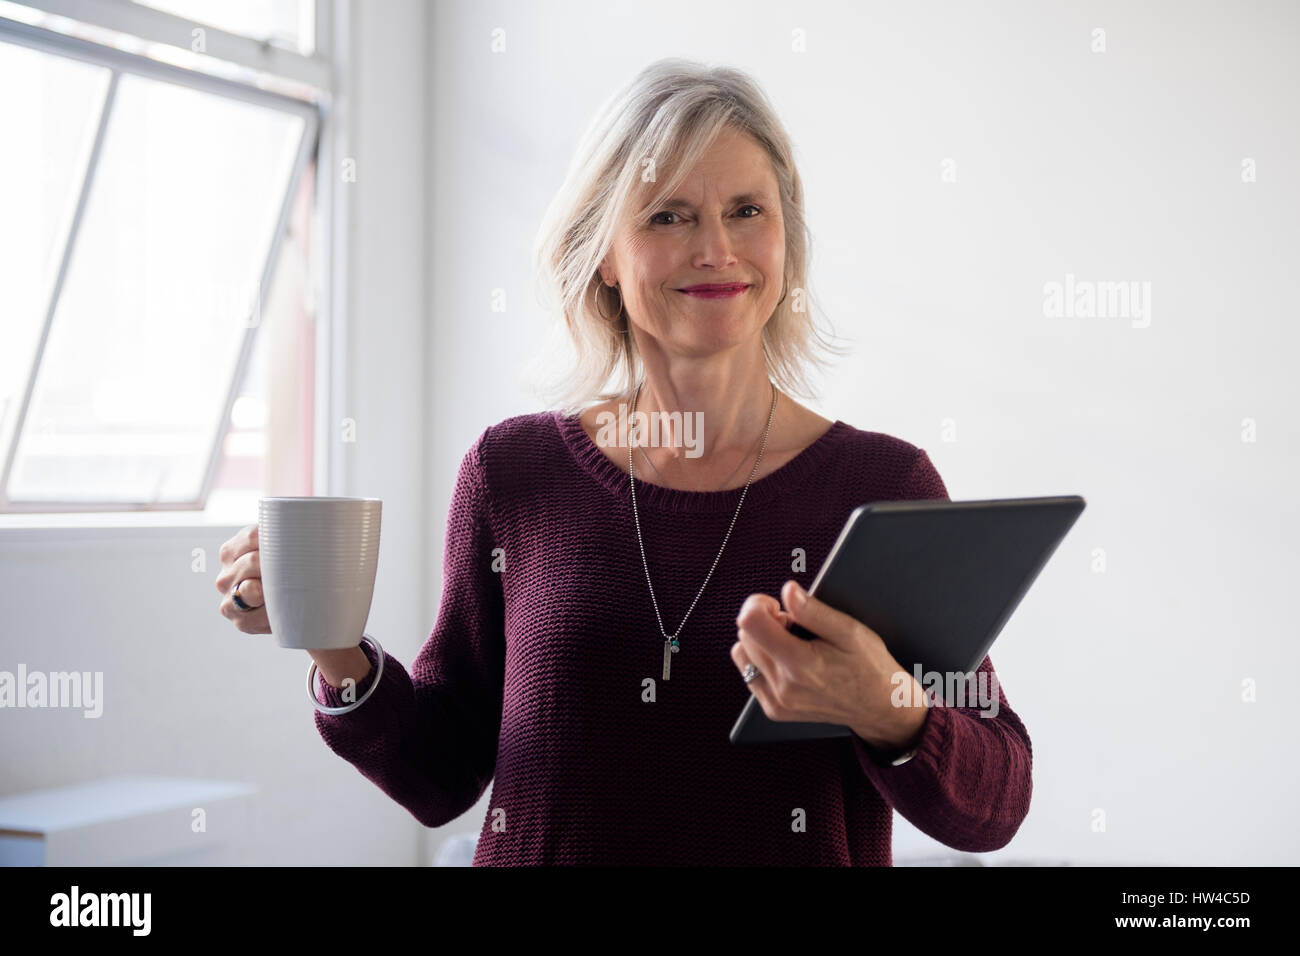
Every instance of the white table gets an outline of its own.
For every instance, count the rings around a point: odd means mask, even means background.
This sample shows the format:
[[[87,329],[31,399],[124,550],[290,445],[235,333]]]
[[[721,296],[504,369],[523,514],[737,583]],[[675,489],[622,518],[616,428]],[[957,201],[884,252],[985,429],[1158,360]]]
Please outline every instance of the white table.
[[[251,796],[258,788],[241,783],[156,776],[123,775],[70,786],[0,797],[0,866],[219,865],[227,861],[233,838],[246,831]]]

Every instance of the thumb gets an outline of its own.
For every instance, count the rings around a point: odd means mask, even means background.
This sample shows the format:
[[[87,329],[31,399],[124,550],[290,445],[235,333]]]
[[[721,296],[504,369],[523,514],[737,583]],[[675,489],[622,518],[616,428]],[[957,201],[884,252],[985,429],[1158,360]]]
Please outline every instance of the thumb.
[[[833,608],[816,597],[811,595],[792,579],[786,582],[782,589],[782,601],[787,609],[791,619],[813,633],[835,645],[846,646],[851,644],[855,631],[862,625],[851,616]]]

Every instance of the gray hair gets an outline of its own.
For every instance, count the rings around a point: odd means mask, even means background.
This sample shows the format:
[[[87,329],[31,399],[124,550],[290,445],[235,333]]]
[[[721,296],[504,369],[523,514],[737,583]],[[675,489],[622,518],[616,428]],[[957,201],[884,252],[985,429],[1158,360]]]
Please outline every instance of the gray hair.
[[[812,321],[807,273],[811,239],[804,216],[804,194],[790,139],[766,95],[750,76],[739,70],[669,57],[648,65],[629,85],[606,101],[578,144],[564,182],[547,209],[534,246],[534,265],[543,304],[562,315],[577,356],[570,370],[547,390],[567,414],[630,391],[644,376],[620,292],[603,284],[598,268],[642,183],[663,181],[634,216],[643,216],[670,196],[721,132],[731,128],[751,135],[768,154],[778,184],[785,227],[785,287],[787,291],[762,330],[762,341],[769,377],[784,391],[810,397],[806,366],[828,364],[820,353],[840,354]]]

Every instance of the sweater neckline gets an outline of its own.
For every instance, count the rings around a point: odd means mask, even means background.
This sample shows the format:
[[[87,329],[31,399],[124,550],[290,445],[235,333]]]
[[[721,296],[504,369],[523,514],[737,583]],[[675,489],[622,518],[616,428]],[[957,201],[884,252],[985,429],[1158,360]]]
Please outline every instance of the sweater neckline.
[[[806,486],[807,479],[821,468],[853,427],[837,418],[826,431],[782,466],[752,483],[745,498],[747,504],[760,504],[772,500],[789,491]],[[577,464],[616,497],[631,502],[630,477],[610,460],[585,431],[579,414],[565,415],[559,410],[552,413],[561,438]],[[686,491],[655,484],[638,474],[636,478],[636,499],[638,508],[670,512],[711,513],[735,511],[745,486],[715,491]]]

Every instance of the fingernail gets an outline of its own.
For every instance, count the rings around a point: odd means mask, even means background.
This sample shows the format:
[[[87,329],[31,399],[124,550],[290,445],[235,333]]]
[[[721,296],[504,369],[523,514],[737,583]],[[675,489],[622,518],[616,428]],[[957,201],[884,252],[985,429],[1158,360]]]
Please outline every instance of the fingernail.
[[[803,606],[806,600],[806,593],[796,580],[792,579],[790,583],[794,585],[791,591],[791,605],[796,611]]]

